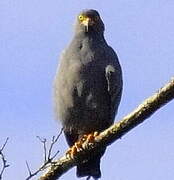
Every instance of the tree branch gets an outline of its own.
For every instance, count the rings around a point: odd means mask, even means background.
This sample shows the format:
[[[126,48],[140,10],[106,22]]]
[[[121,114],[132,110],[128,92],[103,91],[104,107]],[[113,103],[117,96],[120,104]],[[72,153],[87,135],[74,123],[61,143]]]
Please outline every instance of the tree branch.
[[[0,155],[2,162],[2,168],[0,172],[0,180],[1,180],[4,172],[7,167],[9,167],[9,164],[7,164],[7,161],[3,152],[4,149],[7,144],[7,143],[9,139],[10,138],[6,138],[6,141],[5,142],[0,149]]]
[[[107,129],[99,134],[95,139],[94,143],[91,143],[83,144],[83,150],[78,152],[77,153],[74,157],[75,158],[71,158],[66,155],[61,158],[55,162],[54,163],[43,176],[40,177],[39,180],[55,180],[57,179],[63,174],[67,171],[74,166],[78,164],[81,160],[88,159],[88,155],[92,152],[93,154],[99,148],[103,146],[107,146],[111,144],[115,141],[122,137],[125,134],[148,118],[160,108],[174,98],[174,77],[173,79],[156,93],[152,96],[148,98],[141,104],[132,112],[126,116],[124,118]]]
[[[55,152],[53,156],[52,153],[53,147],[59,139],[63,131],[63,127],[60,132],[56,137],[54,136],[53,135],[52,140],[49,148],[47,151],[47,140],[46,138],[42,138],[39,136],[36,137],[40,140],[39,141],[43,144],[44,157],[44,161],[42,165],[34,172],[32,172],[29,165],[27,161],[26,160],[26,164],[29,175],[25,180],[28,180],[32,178],[42,171],[46,169],[50,166],[51,166],[52,163],[55,163],[53,161],[55,157],[56,157],[59,152],[60,151],[56,151],[56,154]]]

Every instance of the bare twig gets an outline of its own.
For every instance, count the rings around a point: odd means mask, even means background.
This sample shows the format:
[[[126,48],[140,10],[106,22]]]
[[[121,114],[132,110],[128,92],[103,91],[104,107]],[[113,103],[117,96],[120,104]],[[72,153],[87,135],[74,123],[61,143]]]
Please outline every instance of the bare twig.
[[[0,180],[2,179],[2,176],[6,168],[9,167],[9,164],[7,164],[7,160],[5,158],[3,151],[5,147],[6,146],[9,139],[10,138],[6,138],[5,142],[2,146],[0,150],[0,154],[2,162],[2,168],[0,172]]]
[[[39,136],[37,136],[37,137],[43,145],[44,153],[44,162],[48,161],[47,160],[47,155],[46,142],[47,141],[46,138],[42,138]]]
[[[32,173],[32,172],[27,161],[26,160],[26,164],[29,175],[26,179],[27,180],[28,180],[35,176],[41,171],[45,168],[46,164],[44,163],[39,169]]]
[[[29,176],[33,176],[32,175],[28,162],[26,160],[26,164],[29,174]]]
[[[52,142],[48,151],[48,160],[52,161],[57,155],[59,152],[58,150],[52,157],[51,159],[51,153],[54,145],[58,140],[63,131],[63,127],[60,132],[57,136],[58,137],[53,136],[52,141]]]
[[[46,144],[47,142],[46,138],[42,138],[38,136],[37,137],[42,144],[43,144],[44,154],[44,161],[42,165],[34,172],[32,172],[27,161],[26,160],[26,165],[28,170],[29,176],[25,179],[28,180],[35,176],[40,172],[44,170],[50,166],[53,162],[52,162],[55,157],[56,157],[59,152],[60,151],[55,151],[57,152],[53,155],[52,156],[52,151],[55,144],[58,140],[60,136],[62,133],[63,129],[61,129],[60,133],[55,137],[54,135],[52,138],[52,139],[49,149],[48,147],[48,152],[47,150],[47,146]]]
[[[85,159],[88,159],[88,155],[92,152],[95,153],[95,150],[104,146],[107,146],[111,144],[115,141],[122,137],[125,134],[148,118],[160,108],[173,99],[174,99],[174,77],[173,79],[156,93],[152,96],[147,99],[132,112],[126,116],[120,121],[99,134],[96,138],[94,142],[89,144],[84,144],[83,149],[82,151],[77,152],[73,159],[65,155],[54,163],[43,176],[40,177],[39,180],[55,180],[57,179],[63,174],[71,168],[76,165],[80,162]]]

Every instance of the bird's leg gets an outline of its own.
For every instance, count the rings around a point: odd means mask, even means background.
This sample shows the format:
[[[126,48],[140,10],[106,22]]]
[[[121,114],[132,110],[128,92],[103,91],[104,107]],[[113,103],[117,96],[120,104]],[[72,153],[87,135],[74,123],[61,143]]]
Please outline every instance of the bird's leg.
[[[92,143],[94,141],[95,137],[99,135],[99,132],[96,131],[87,135],[87,138],[85,142]]]
[[[71,147],[70,147],[66,153],[66,157],[67,156],[71,158],[74,158],[74,155],[78,152],[82,150],[82,145],[84,141],[83,142],[82,137],[79,141],[75,142],[75,144]]]
[[[73,155],[77,153],[77,149],[74,144],[72,147],[70,147],[66,153],[66,156],[69,158],[73,158],[75,156]]]
[[[95,131],[96,132],[93,132],[87,135],[83,135],[83,136],[79,141],[75,142],[75,144],[71,147],[70,147],[66,153],[66,157],[67,156],[71,158],[75,158],[74,157],[75,154],[83,149],[83,143],[93,143],[93,142],[95,138],[95,137],[99,135],[99,132]]]
[[[83,142],[88,143],[92,143],[94,141],[95,137],[99,135],[99,132],[95,131],[96,132],[93,132],[87,135],[84,135],[82,139],[83,139]]]

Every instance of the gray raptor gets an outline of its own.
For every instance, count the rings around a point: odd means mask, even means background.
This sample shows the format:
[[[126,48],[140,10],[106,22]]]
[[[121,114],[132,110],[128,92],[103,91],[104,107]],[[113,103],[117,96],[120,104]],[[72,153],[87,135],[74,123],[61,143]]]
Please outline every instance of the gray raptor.
[[[122,93],[122,73],[118,58],[115,52],[107,43],[104,37],[104,24],[98,12],[92,9],[82,11],[77,17],[74,36],[71,42],[61,55],[60,64],[54,83],[54,97],[56,117],[61,121],[66,139],[69,146],[71,146],[86,134],[96,131],[100,132],[112,125],[119,105]],[[80,177],[88,176],[97,179],[101,177],[100,164],[100,160],[105,151],[106,147],[98,150],[98,152],[90,157],[88,161],[82,162],[77,166],[77,176]]]

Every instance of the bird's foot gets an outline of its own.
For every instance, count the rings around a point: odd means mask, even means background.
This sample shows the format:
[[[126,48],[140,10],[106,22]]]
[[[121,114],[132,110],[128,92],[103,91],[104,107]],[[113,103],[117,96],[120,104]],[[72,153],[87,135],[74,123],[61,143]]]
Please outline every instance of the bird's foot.
[[[66,156],[72,158],[74,158],[74,155],[78,152],[82,150],[82,146],[83,142],[84,141],[80,140],[76,142],[75,143],[72,147],[70,147],[66,153]]]
[[[66,156],[70,158],[74,158],[75,154],[83,149],[83,145],[85,142],[85,144],[89,143],[93,143],[95,138],[95,137],[99,135],[99,133],[95,131],[96,132],[93,132],[87,135],[83,135],[83,136],[79,141],[75,142],[75,144],[71,147],[70,147],[66,153]]]
[[[88,143],[93,143],[95,139],[95,137],[99,135],[99,132],[95,131],[96,132],[93,132],[87,135],[84,135],[82,139],[83,139],[83,142]]]

